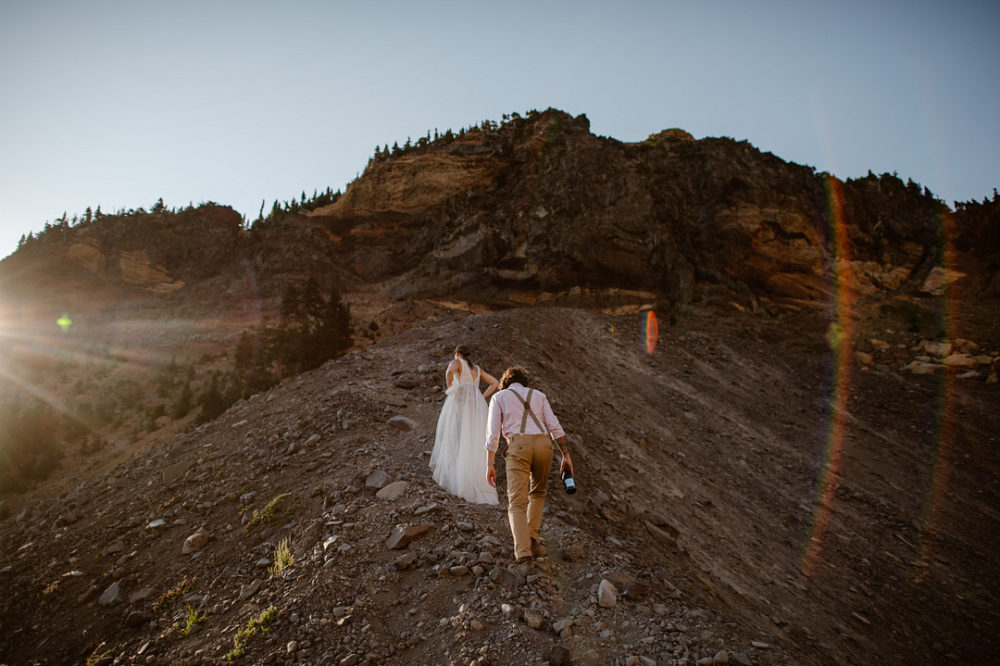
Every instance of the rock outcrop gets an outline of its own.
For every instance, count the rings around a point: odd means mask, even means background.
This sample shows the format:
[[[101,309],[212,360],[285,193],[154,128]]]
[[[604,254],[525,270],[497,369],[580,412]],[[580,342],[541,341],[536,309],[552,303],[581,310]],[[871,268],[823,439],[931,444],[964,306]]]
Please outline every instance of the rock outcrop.
[[[332,204],[242,228],[240,217],[228,208],[210,205],[182,212],[113,217],[64,230],[31,248],[35,265],[43,248],[52,262],[70,263],[105,282],[163,294],[181,291],[196,293],[209,281],[214,291],[239,294],[250,280],[260,295],[275,297],[285,283],[313,276],[324,286],[379,284],[389,298],[439,298],[449,295],[484,304],[537,302],[588,303],[610,308],[630,303],[685,303],[718,295],[752,309],[760,298],[823,303],[839,289],[861,294],[934,292],[976,270],[983,290],[998,283],[996,262],[941,261],[946,246],[988,258],[1000,250],[994,204],[963,204],[955,214],[925,190],[887,174],[844,182],[727,138],[695,140],[683,130],[666,130],[635,144],[592,135],[587,118],[548,110],[378,159]]]

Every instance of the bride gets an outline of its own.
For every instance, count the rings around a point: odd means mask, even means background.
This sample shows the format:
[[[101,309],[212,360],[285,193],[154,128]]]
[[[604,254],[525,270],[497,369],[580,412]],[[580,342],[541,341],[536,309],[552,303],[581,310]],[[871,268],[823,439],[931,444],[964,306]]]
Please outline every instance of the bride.
[[[454,349],[454,357],[446,369],[446,398],[438,419],[435,443],[430,461],[434,480],[453,494],[473,503],[498,504],[497,491],[486,480],[487,398],[498,388],[498,382],[494,377],[468,361],[469,351],[463,344]],[[481,379],[488,384],[486,391],[480,394],[479,387]]]

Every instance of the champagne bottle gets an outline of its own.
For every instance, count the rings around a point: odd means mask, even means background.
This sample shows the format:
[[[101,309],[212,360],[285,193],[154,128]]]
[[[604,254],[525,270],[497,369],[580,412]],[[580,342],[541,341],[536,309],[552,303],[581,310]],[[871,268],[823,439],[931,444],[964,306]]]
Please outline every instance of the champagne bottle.
[[[577,488],[575,482],[572,472],[567,468],[563,470],[561,477],[563,481],[565,489],[568,494],[572,494],[576,492]]]

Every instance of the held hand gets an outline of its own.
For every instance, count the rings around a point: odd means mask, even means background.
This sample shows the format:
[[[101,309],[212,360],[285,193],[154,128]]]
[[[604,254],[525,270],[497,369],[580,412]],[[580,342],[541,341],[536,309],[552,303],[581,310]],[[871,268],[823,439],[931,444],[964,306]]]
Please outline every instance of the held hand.
[[[496,487],[496,474],[495,470],[493,466],[489,466],[487,472],[487,481],[491,487]]]
[[[570,473],[575,475],[573,467],[572,461],[568,452],[563,454],[561,463],[560,468],[560,476],[564,470],[569,469]]]

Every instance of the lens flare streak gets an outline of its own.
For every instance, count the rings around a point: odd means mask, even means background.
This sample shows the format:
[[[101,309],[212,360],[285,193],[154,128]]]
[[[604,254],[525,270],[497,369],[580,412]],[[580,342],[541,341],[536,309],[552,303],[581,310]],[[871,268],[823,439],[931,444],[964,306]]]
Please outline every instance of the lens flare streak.
[[[811,575],[820,555],[824,537],[829,526],[835,495],[840,479],[849,404],[849,389],[852,377],[852,353],[854,296],[851,286],[849,240],[845,217],[842,184],[830,176],[826,182],[829,219],[834,242],[833,271],[834,287],[833,320],[828,331],[828,340],[834,355],[833,399],[830,429],[827,436],[810,533],[800,563],[800,568],[806,576]]]

